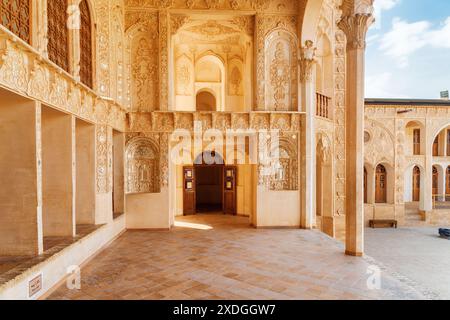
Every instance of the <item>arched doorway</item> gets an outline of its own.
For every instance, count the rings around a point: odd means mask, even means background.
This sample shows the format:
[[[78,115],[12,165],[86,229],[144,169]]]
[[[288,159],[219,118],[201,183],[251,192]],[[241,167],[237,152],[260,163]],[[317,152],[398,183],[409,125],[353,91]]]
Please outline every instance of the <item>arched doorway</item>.
[[[367,170],[364,166],[364,203],[368,204],[368,175]]]
[[[437,167],[433,166],[432,181],[432,192],[433,196],[436,196],[438,194],[439,182],[439,175]]]
[[[446,175],[446,192],[445,199],[447,202],[447,197],[450,196],[450,165],[448,168],[447,166]]]
[[[199,111],[216,111],[217,109],[217,101],[215,96],[211,93],[207,91],[201,91],[197,94],[196,99],[196,110]]]
[[[439,156],[439,137],[440,136],[436,137],[433,144],[433,148],[432,152],[433,156]]]
[[[413,170],[412,189],[412,197],[414,202],[419,202],[420,200],[420,186],[421,182],[420,177],[421,172],[419,167],[415,166]]]
[[[200,213],[214,213],[237,214],[237,168],[234,166],[226,166],[222,157],[214,152],[207,151],[200,154],[196,159],[193,166],[187,166],[183,168],[184,180],[184,185],[183,210],[185,215]]]
[[[378,203],[386,203],[387,201],[387,173],[386,168],[382,165],[378,165],[376,169],[376,175],[375,196],[375,202]]]

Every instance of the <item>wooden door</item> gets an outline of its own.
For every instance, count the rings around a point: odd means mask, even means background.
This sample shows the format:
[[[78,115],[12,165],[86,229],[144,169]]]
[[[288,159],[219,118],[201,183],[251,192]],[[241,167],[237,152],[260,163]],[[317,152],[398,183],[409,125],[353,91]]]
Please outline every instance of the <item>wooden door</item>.
[[[450,197],[450,167],[448,167],[446,171],[446,200],[449,195]]]
[[[364,168],[364,203],[368,203],[368,194],[367,190],[368,184],[368,174],[366,168]]]
[[[447,130],[447,149],[446,153],[447,151],[447,156],[450,156],[450,130]]]
[[[434,140],[433,147],[433,156],[438,156],[439,154],[439,136]]]
[[[386,203],[387,187],[387,176],[385,167],[381,165],[379,165],[376,170],[376,188],[375,197],[376,203]]]
[[[438,183],[439,176],[438,171],[436,167],[433,167],[432,184],[432,193],[433,195],[437,195],[438,193],[438,187],[439,181]]]
[[[420,201],[420,182],[421,184],[420,177],[420,169],[417,167],[415,167],[413,171],[413,186],[412,191],[413,189],[413,201],[417,202]]]
[[[224,176],[223,183],[224,181],[223,198],[223,210],[224,214],[228,214],[235,215],[237,214],[237,197],[236,193],[237,187],[237,166],[224,166]]]
[[[183,211],[184,215],[192,215],[196,213],[196,193],[195,172],[195,168],[191,166],[183,167]]]

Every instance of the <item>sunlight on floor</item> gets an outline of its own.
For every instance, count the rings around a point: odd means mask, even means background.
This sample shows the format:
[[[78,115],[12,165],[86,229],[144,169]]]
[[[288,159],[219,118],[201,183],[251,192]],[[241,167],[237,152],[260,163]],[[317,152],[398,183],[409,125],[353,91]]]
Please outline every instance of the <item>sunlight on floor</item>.
[[[175,227],[185,228],[201,230],[212,230],[213,228],[211,226],[202,224],[191,223],[180,221],[175,221]]]

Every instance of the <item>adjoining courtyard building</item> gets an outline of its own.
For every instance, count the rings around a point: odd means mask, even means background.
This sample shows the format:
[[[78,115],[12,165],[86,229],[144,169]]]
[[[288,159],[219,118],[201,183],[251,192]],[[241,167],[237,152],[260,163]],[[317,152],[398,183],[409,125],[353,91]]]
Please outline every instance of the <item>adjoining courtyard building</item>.
[[[449,206],[450,188],[450,100],[413,100],[391,99],[366,99],[366,105],[364,168],[364,184],[365,214],[366,226],[371,219],[397,219],[401,226],[434,225],[446,226],[450,224]]]
[[[0,178],[3,183],[0,194],[0,299],[35,299],[44,297],[80,266],[127,231],[170,232],[177,224],[207,230],[209,226],[194,223],[204,213],[218,213],[245,220],[247,226],[259,229],[316,229],[346,244],[344,249],[335,240],[333,249],[352,257],[364,255],[364,229],[369,219],[397,219],[401,227],[415,219],[431,223],[446,221],[445,202],[450,195],[450,153],[448,101],[367,101],[364,108],[364,65],[366,33],[373,21],[373,0],[24,0],[7,0],[0,3]],[[258,158],[276,139],[278,143],[278,160],[263,164]],[[323,235],[313,235],[312,240],[330,239]],[[208,163],[208,156],[220,161]],[[182,140],[187,148],[179,149]]]

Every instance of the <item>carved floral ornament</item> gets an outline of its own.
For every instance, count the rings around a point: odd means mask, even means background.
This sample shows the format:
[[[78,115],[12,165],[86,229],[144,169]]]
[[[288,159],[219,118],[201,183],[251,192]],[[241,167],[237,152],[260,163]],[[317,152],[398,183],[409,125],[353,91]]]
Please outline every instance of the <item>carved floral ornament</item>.
[[[177,1],[171,0],[126,0],[125,4],[127,7],[159,8],[166,9],[170,8],[183,9],[197,9],[220,10],[242,10],[240,9],[248,10],[265,11],[270,9],[280,11],[298,12],[299,8],[297,1],[287,0],[280,1],[266,0],[181,0]]]
[[[284,102],[286,98],[287,91],[286,88],[289,84],[290,78],[290,68],[289,63],[286,57],[283,45],[280,41],[276,45],[275,55],[270,68],[270,82],[274,89],[274,104],[275,110],[286,110],[287,108]]]

